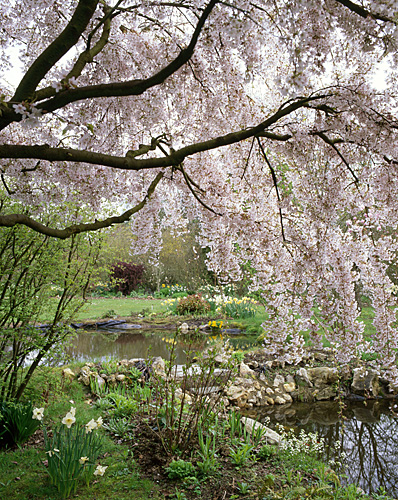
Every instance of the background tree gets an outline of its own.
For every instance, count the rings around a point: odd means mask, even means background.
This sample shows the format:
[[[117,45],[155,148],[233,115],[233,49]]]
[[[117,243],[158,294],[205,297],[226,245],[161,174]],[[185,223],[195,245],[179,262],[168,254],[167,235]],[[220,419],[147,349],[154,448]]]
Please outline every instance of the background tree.
[[[84,296],[92,277],[101,242],[100,233],[75,235],[67,240],[61,240],[48,237],[23,226],[10,228],[0,231],[0,400],[19,399],[35,370],[45,358],[48,362],[62,353],[66,341],[71,335],[71,328],[62,323],[68,321],[85,303]],[[42,206],[41,222],[54,222],[59,216],[55,207],[46,209]],[[45,326],[40,326],[43,316],[47,320]],[[9,210],[21,209],[14,204]]]

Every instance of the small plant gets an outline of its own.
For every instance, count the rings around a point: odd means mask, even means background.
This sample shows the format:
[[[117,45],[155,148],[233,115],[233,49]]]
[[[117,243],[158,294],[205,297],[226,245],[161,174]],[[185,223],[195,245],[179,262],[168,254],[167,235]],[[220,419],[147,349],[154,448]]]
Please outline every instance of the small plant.
[[[248,483],[242,482],[237,482],[237,487],[240,494],[244,495],[249,493],[250,489],[250,487]]]
[[[180,459],[181,460],[173,460],[168,466],[164,468],[170,480],[171,479],[178,479],[180,480],[186,478],[191,477],[195,475],[195,467],[191,462]]]
[[[93,475],[100,476],[104,474],[107,467],[99,465],[96,466],[96,461],[102,449],[102,442],[100,436],[92,432],[102,425],[102,419],[92,420],[85,425],[72,425],[76,422],[75,413],[75,408],[72,407],[62,421],[62,425],[54,429],[52,439],[44,428],[44,435],[46,452],[48,459],[48,464],[47,471],[50,477],[52,484],[57,488],[60,493],[62,498],[67,498],[72,494],[76,492],[79,480],[83,480],[87,485]]]
[[[244,318],[255,317],[257,312],[256,305],[256,301],[248,297],[244,297],[240,299],[236,298],[228,297],[223,297],[223,300],[218,302],[218,307],[216,308],[216,312],[223,314],[229,317],[236,318]]]
[[[116,318],[117,316],[117,314],[115,310],[111,309],[107,311],[102,315],[102,319],[111,318]]]
[[[233,411],[229,412],[228,418],[228,422],[230,429],[230,434],[231,442],[235,437],[236,436],[241,437],[242,435],[242,431],[241,414],[233,410]]]
[[[7,446],[18,445],[28,440],[28,438],[39,428],[41,417],[43,413],[43,408],[34,410],[31,403],[2,402],[0,405],[0,446]]]
[[[257,457],[262,460],[266,460],[276,455],[278,451],[277,450],[276,446],[269,445],[265,444],[259,451],[258,450]]]
[[[303,453],[311,455],[317,455],[324,450],[324,438],[319,438],[317,433],[307,433],[302,429],[297,437],[293,429],[286,431],[282,426],[278,426],[278,429],[281,436],[281,449],[293,456]]]
[[[248,461],[252,459],[252,454],[253,446],[247,443],[240,443],[239,445],[235,445],[235,447],[230,447],[230,455],[233,465],[239,467],[245,465]]]
[[[132,426],[128,419],[122,418],[116,419],[118,418],[111,418],[108,422],[103,424],[104,429],[111,433],[117,437],[123,438],[127,436],[130,432],[132,430]]]
[[[176,499],[177,500],[187,500],[187,498],[184,492],[180,492],[176,487],[174,495]]]

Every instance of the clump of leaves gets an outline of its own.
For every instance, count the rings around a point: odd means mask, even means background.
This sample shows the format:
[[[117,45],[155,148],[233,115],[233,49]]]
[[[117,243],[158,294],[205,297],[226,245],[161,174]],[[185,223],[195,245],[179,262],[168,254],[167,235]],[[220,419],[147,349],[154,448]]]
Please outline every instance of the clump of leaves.
[[[181,315],[192,314],[203,314],[210,311],[210,304],[204,299],[200,293],[198,294],[190,295],[184,298],[181,298],[177,305],[176,310],[177,314]]]
[[[170,480],[171,479],[183,479],[189,477],[195,476],[195,468],[191,462],[180,459],[181,460],[173,460],[168,466],[164,468]]]

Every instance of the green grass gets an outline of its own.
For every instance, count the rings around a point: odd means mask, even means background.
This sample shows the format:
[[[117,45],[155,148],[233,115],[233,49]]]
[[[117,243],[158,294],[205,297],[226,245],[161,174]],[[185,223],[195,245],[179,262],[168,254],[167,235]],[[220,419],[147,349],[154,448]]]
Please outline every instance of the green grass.
[[[128,317],[133,315],[142,313],[146,316],[151,313],[158,313],[162,312],[166,309],[160,305],[162,301],[161,299],[154,299],[116,298],[91,298],[87,303],[74,317],[74,321],[92,320],[101,319],[109,312],[113,311],[117,316],[124,317]],[[44,313],[41,319],[44,322],[49,321],[51,318]]]
[[[104,430],[100,430],[104,441],[104,447],[100,462],[108,467],[104,476],[97,479],[93,478],[89,486],[81,484],[77,491],[77,498],[88,500],[134,500],[160,499],[156,484],[142,478],[130,449],[123,443],[115,443]],[[13,450],[0,450],[0,498],[14,498],[20,500],[60,500],[57,489],[50,485],[45,465],[46,455],[42,444],[35,447],[23,447]],[[34,400],[35,405],[45,407],[45,417],[44,422],[48,430],[59,423],[71,406],[71,399],[76,409],[76,418],[78,423],[85,423],[100,416],[100,411],[87,404],[87,394],[81,384],[76,381],[66,382],[61,379],[61,369],[40,367],[37,372],[27,390],[25,397]]]

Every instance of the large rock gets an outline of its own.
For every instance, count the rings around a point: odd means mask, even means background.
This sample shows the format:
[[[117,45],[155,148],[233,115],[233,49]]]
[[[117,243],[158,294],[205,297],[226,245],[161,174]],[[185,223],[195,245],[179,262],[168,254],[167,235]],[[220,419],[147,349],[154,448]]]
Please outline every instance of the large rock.
[[[251,433],[254,427],[255,432],[260,427],[263,431],[263,439],[265,440],[266,444],[270,444],[275,445],[281,443],[281,436],[277,433],[271,429],[251,418],[246,417],[242,417],[241,421],[244,425],[247,431]]]
[[[321,367],[317,367],[315,368],[311,368],[307,369],[308,377],[315,387],[320,388],[326,385],[333,384],[338,381],[339,374],[337,368]]]
[[[380,389],[379,378],[379,372],[376,370],[368,368],[361,367],[353,370],[353,380],[351,386],[352,393],[364,396],[375,397],[378,395]]]

